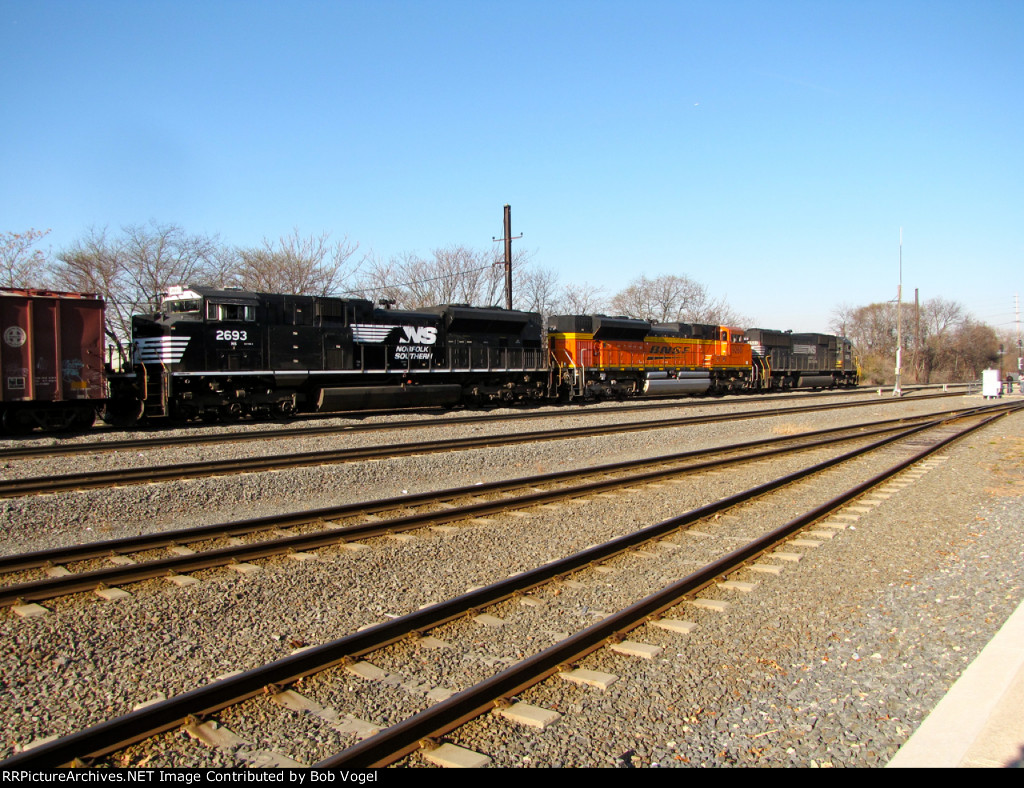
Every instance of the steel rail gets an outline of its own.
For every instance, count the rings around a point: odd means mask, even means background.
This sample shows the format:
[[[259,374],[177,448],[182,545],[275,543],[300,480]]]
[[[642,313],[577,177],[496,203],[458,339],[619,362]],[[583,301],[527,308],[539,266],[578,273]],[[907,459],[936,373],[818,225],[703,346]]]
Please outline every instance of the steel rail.
[[[276,528],[292,527],[363,514],[369,514],[439,501],[448,501],[456,497],[501,492],[521,487],[555,483],[588,475],[616,473],[649,466],[791,442],[862,430],[861,437],[869,436],[872,432],[918,421],[932,421],[955,414],[972,413],[975,409],[957,410],[922,416],[898,418],[836,427],[804,433],[750,441],[641,459],[446,489],[241,520],[56,548],[0,557],[0,575],[70,562],[101,558],[187,544],[208,539],[256,533]]]
[[[751,454],[706,461],[678,468],[655,470],[635,475],[528,493],[515,498],[473,503],[448,510],[419,513],[393,518],[380,523],[368,523],[307,534],[292,535],[247,545],[239,545],[211,550],[196,554],[157,559],[136,564],[121,565],[0,587],[0,608],[170,576],[189,571],[198,571],[240,562],[323,548],[360,539],[389,535],[441,523],[451,522],[505,512],[652,482],[663,479],[829,446],[838,442],[861,439],[902,428],[889,427],[870,433],[822,440],[796,446],[771,449]],[[463,488],[470,494],[479,494],[479,488]]]
[[[884,426],[877,429],[752,453],[709,460],[680,467],[665,467],[633,475],[532,492],[514,497],[474,503],[446,510],[416,513],[387,520],[282,537],[252,544],[227,547],[203,552],[105,568],[0,587],[0,608],[165,577],[253,560],[327,547],[346,542],[403,532],[441,523],[452,522],[541,505],[703,471],[816,449],[842,442],[863,439],[898,430],[900,426]],[[567,480],[581,476],[599,476],[651,466],[664,466],[711,452],[688,452],[660,457],[498,482],[386,500],[405,509],[416,498],[421,503],[451,500],[459,495],[475,498],[481,494]],[[220,535],[323,521],[328,510],[318,510],[314,513],[298,513],[203,527],[203,531],[220,528]],[[60,556],[60,547],[37,554],[9,557],[7,565],[23,569],[68,562],[69,555]],[[123,554],[101,547],[111,542],[76,546],[74,560]],[[736,455],[737,450],[794,440],[794,435],[765,441],[731,445],[715,452]],[[351,513],[386,508],[381,506],[354,504],[333,508]],[[164,534],[154,534],[142,539],[149,543],[138,549],[153,549]],[[919,426],[932,427],[949,419],[932,419]],[[821,433],[838,432],[845,428],[835,428]],[[137,537],[116,542],[139,541]]]
[[[561,440],[745,419],[774,417],[785,415],[876,405],[876,400],[864,403],[835,403],[810,407],[798,407],[687,417],[650,421],[631,422],[520,433],[388,445],[375,447],[317,451],[268,457],[262,456],[239,459],[184,463],[71,474],[54,477],[37,477],[0,481],[0,498],[180,479],[322,465],[360,460],[388,458],[443,451],[467,450],[533,442]]]
[[[524,573],[319,646],[309,648],[276,661],[220,680],[33,748],[0,762],[2,769],[41,768],[87,762],[245,700],[267,692],[277,692],[300,679],[377,650],[413,634],[419,634],[567,574],[663,536],[689,524],[929,429],[932,425],[918,425],[891,436],[696,509]],[[321,765],[340,763],[356,766],[378,763],[382,741],[388,753],[396,753],[395,739],[403,739],[403,754],[412,751],[423,736],[409,732],[426,724],[433,732],[442,729],[430,709],[346,751]],[[466,691],[456,694],[459,716],[467,717]],[[584,631],[587,641],[595,644],[606,637],[595,638],[593,626]],[[551,649],[520,664],[533,664],[543,655],[550,659]],[[447,701],[431,709],[451,709],[454,704]],[[658,605],[645,600],[644,609],[658,610]],[[836,500],[846,501],[855,496],[852,492]],[[502,694],[512,684],[502,681]],[[912,464],[913,460],[899,464],[901,468]],[[859,485],[861,493],[871,485]],[[565,661],[559,657],[553,667]],[[917,454],[931,453],[933,447]],[[450,724],[451,716],[441,726]]]
[[[99,569],[0,587],[0,608],[52,599],[57,597],[234,564],[242,561],[260,559],[332,546],[361,539],[383,536],[433,525],[501,513],[648,483],[668,478],[815,449],[841,442],[864,439],[901,428],[890,426],[837,438],[827,439],[702,462],[680,467],[665,468],[627,476],[538,491],[516,497],[474,503],[441,511],[422,512],[386,520],[281,537],[251,544],[232,546],[203,552]],[[310,517],[308,512],[202,527],[208,529],[221,528],[221,535],[320,521],[325,517]],[[422,502],[451,501],[457,493],[476,499],[481,493],[535,486],[538,476],[418,495]],[[21,569],[66,563],[72,558],[68,555],[60,556],[60,548],[47,551],[45,560],[37,554],[9,557],[7,565]],[[689,458],[685,456],[668,456],[622,464],[611,472],[649,466],[661,466]],[[546,474],[548,483],[578,476],[608,475],[610,465],[573,472]],[[76,547],[74,560],[123,554],[127,551],[97,550],[91,544]],[[144,539],[150,543],[137,549],[153,549],[164,534],[154,534]],[[376,507],[354,504],[335,508],[365,512]],[[409,498],[388,499],[405,508],[411,503]],[[734,445],[721,450],[733,453],[744,445]],[[930,428],[943,421],[936,419],[922,425]],[[770,439],[761,445],[783,441],[791,438]],[[181,540],[172,540],[165,545],[178,544]],[[697,456],[702,452],[683,453]]]
[[[940,441],[854,487],[668,586],[569,638],[358,743],[336,755],[314,764],[314,768],[366,769],[383,767],[413,752],[432,740],[491,710],[526,689],[563,670],[571,663],[611,643],[621,641],[625,634],[651,620],[698,592],[719,577],[733,572],[786,540],[790,536],[950,443],[1007,414],[1003,413],[989,417],[961,432]]]

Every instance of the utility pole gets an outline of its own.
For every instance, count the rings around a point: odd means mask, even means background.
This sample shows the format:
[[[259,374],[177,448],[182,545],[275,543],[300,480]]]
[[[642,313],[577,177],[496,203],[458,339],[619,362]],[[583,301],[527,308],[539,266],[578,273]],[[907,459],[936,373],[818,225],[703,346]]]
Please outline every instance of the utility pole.
[[[505,281],[506,309],[512,310],[512,264],[511,241],[523,237],[522,234],[513,238],[511,234],[511,220],[510,215],[511,209],[509,204],[504,205],[504,236],[502,239],[492,238],[493,242],[504,241],[505,247],[504,265],[505,273]]]
[[[915,288],[915,327],[914,350],[913,360],[915,379],[915,383],[920,383],[920,362],[919,358],[920,346],[920,311],[919,288]]]
[[[1019,295],[1015,293],[1015,314],[1017,351],[1018,359],[1018,379],[1021,383],[1021,392],[1024,393],[1024,347],[1022,347],[1022,340],[1019,303]]]
[[[901,318],[902,308],[902,228],[900,228],[899,261],[899,277],[897,301],[897,342],[895,372],[895,382],[893,390],[893,397],[902,397],[901,382],[902,338],[902,322]]]

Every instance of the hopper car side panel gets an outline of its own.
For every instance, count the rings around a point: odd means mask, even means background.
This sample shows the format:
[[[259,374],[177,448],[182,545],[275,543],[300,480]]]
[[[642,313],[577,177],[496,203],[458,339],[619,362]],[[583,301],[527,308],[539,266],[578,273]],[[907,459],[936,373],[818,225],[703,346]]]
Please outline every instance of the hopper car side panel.
[[[0,288],[0,420],[7,431],[22,431],[38,427],[53,429],[86,427],[92,424],[97,409],[106,400],[106,383],[104,367],[104,302],[94,295],[40,290]]]

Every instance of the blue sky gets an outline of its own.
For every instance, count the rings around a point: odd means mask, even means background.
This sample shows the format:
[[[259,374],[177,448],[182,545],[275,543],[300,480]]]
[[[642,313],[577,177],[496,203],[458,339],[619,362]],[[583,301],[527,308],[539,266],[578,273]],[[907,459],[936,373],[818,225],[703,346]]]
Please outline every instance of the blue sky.
[[[383,257],[455,244],[485,249],[501,233],[502,205],[510,203],[517,242],[565,283],[589,281],[613,293],[637,275],[682,274],[702,282],[759,326],[824,331],[835,306],[895,299],[902,226],[904,295],[957,299],[979,320],[1012,329],[1014,293],[1024,294],[1024,2],[913,0],[694,2],[363,0],[263,2],[256,0],[0,0],[0,231],[52,230],[41,246],[55,252],[96,229],[157,221],[219,236],[226,244],[251,245],[291,233],[330,233]]]

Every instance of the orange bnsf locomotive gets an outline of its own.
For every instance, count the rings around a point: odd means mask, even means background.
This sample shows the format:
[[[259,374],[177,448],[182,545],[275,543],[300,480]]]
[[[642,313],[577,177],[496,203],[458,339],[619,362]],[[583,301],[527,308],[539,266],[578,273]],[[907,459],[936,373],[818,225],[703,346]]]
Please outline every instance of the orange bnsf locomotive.
[[[647,394],[692,394],[737,392],[749,389],[756,369],[752,363],[751,350],[741,330],[725,327],[677,323],[653,325],[646,321],[619,317],[591,316],[557,316],[550,319],[548,336],[552,362],[559,375],[559,385],[573,398],[624,398]]]
[[[0,330],[4,381],[0,415],[7,430],[86,428],[99,408],[108,422],[129,425],[139,420],[232,420],[243,417],[287,417],[293,414],[396,407],[626,399],[639,396],[717,394],[855,386],[858,380],[850,342],[833,336],[683,323],[662,323],[600,315],[552,315],[545,326],[539,313],[451,304],[411,311],[380,308],[363,299],[275,294],[178,286],[163,296],[157,312],[133,316],[131,369],[116,373],[102,368],[102,301],[93,296],[20,291],[3,293]]]
[[[727,326],[679,323],[656,323],[620,317],[588,316],[557,316],[550,319],[548,336],[552,365],[558,376],[558,387],[575,399],[624,398],[641,395],[752,393],[804,388],[854,387],[859,381],[850,341],[834,336],[753,329],[745,330]]]

